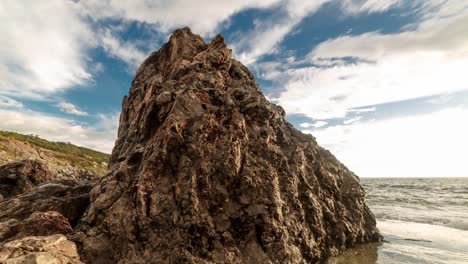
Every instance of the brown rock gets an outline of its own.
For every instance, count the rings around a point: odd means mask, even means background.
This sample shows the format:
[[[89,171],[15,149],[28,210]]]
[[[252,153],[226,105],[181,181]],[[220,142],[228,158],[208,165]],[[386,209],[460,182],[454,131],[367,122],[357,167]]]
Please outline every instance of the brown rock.
[[[85,261],[91,263],[316,263],[356,245],[381,240],[374,217],[364,202],[365,193],[359,183],[359,179],[330,153],[318,146],[314,138],[298,131],[284,119],[285,114],[282,108],[272,104],[262,95],[251,72],[239,62],[231,58],[231,52],[219,35],[209,44],[186,28],[175,31],[168,42],[158,51],[152,54],[138,69],[128,97],[124,98],[118,137],[110,162],[110,171],[91,192],[91,204],[78,228],[81,232],[76,237]]]
[[[53,179],[54,175],[41,163],[37,161],[33,160],[24,160],[18,162],[10,163],[0,167],[0,196],[6,198],[24,193],[28,191],[37,185]]]
[[[52,235],[50,236],[26,237],[22,239],[12,241],[0,246],[0,263],[9,264],[82,264],[77,253],[76,246],[73,242],[69,241],[64,235]]]
[[[91,182],[79,182],[71,180],[67,181],[53,181],[34,187],[27,193],[15,196],[8,199],[0,200],[0,222],[15,219],[21,221],[26,219],[34,213],[39,212],[55,211],[66,217],[73,227],[77,223],[89,204],[89,193],[92,187]]]
[[[51,211],[47,212],[34,212],[31,216],[24,220],[19,220],[14,218],[0,222],[0,246],[6,242],[23,238],[29,236],[46,236],[56,234],[67,234],[73,232],[73,230],[69,222],[64,216],[57,212]]]

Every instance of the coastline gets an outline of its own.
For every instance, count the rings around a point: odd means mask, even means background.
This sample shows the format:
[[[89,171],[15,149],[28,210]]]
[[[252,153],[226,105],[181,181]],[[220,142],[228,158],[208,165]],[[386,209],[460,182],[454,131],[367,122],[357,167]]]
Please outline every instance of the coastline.
[[[332,259],[327,263],[332,264],[402,264],[407,263],[464,264],[468,258],[466,250],[468,246],[468,195],[468,177],[454,177],[452,178],[362,178],[361,181],[367,193],[366,201],[376,217],[378,228],[384,237],[384,242],[365,245],[349,250],[342,255]]]

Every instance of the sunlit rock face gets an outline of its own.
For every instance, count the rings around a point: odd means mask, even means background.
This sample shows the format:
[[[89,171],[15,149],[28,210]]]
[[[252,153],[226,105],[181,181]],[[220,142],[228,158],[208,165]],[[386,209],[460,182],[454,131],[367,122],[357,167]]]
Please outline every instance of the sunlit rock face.
[[[222,37],[217,36],[208,43],[185,27],[176,31],[159,51],[153,53],[138,69],[128,96],[124,98],[118,137],[110,162],[110,172],[91,190],[91,204],[78,227],[77,239],[83,261],[90,263],[317,263],[354,245],[381,240],[374,217],[364,202],[365,193],[359,183],[359,179],[329,152],[319,147],[312,136],[301,133],[286,121],[283,109],[269,102],[260,91],[252,73],[238,61],[234,60]]]
[[[30,236],[9,242],[0,247],[0,263],[13,264],[49,264],[54,263],[61,264],[84,264],[80,260],[77,251],[76,245],[70,241],[63,235],[59,234],[47,236]]]

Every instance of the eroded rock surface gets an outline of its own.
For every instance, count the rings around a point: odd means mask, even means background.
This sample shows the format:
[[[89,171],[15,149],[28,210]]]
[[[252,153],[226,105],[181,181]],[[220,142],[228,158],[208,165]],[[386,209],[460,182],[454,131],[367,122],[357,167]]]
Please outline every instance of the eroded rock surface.
[[[176,31],[160,50],[152,54],[139,68],[133,81],[129,96],[124,98],[118,137],[110,162],[110,172],[91,191],[91,204],[78,227],[80,231],[75,238],[81,250],[83,261],[91,263],[317,263],[354,245],[380,240],[374,217],[364,202],[365,193],[359,183],[359,179],[330,153],[318,146],[313,137],[302,133],[285,121],[283,109],[270,103],[261,93],[251,72],[239,62],[231,58],[231,53],[221,36],[215,37],[209,44],[186,28]]]
[[[65,235],[73,235],[73,229],[89,204],[89,194],[92,182],[80,182],[72,180],[64,181],[52,181],[43,183],[37,186],[30,186],[47,180],[48,178],[42,176],[49,175],[38,170],[14,164],[8,168],[15,168],[9,170],[8,179],[17,179],[8,183],[9,190],[20,190],[18,195],[10,196],[0,201],[0,264],[10,264],[69,263],[81,263],[74,243],[66,239]],[[12,173],[19,173],[16,177]]]
[[[31,236],[9,242],[0,247],[0,263],[9,264],[82,264],[79,258],[75,244],[67,239],[65,236],[58,234],[57,235],[45,236]]]
[[[21,221],[26,219],[36,212],[55,211],[63,215],[74,227],[90,203],[89,193],[92,187],[92,182],[79,182],[72,180],[64,181],[51,181],[32,188],[29,192],[2,200],[0,200],[0,222],[6,221],[12,219],[20,220]]]
[[[64,216],[57,212],[53,211],[46,212],[36,212],[32,214],[26,219],[21,220],[19,219],[13,218],[0,222],[0,246],[6,242],[30,236],[47,236],[57,234],[67,234],[73,232],[73,230],[68,220]]]
[[[21,161],[10,163],[0,167],[0,196],[6,198],[21,194],[26,192],[30,190],[37,185],[53,179],[54,177],[53,173],[48,170],[43,164],[37,161],[33,160],[25,160]]]

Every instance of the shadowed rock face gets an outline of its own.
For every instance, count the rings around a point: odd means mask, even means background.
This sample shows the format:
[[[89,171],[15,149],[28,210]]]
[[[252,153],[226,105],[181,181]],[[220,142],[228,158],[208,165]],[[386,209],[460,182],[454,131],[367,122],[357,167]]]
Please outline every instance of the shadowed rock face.
[[[4,166],[0,172],[7,172],[6,179],[1,186],[3,191],[7,190],[9,194],[16,194],[0,200],[0,263],[69,263],[81,263],[74,243],[66,239],[63,235],[73,235],[74,230],[72,228],[78,221],[89,204],[89,193],[92,186],[91,182],[78,182],[73,180],[51,181],[35,186],[34,185],[47,180],[49,172],[41,167],[32,166],[40,163],[32,162],[20,162]]]
[[[90,201],[89,197],[89,193],[92,187],[91,182],[77,182],[72,180],[64,181],[54,181],[48,182],[33,188],[29,192],[0,201],[0,222],[12,219],[23,220],[27,218],[35,212],[41,212],[54,211],[58,212],[66,218],[70,222],[72,226],[75,226],[88,206]]]
[[[57,212],[53,211],[46,212],[36,212],[32,214],[26,219],[20,219],[13,218],[6,220],[0,222],[0,248],[6,242],[30,236],[45,236],[57,234],[67,234],[73,232],[73,230],[68,220],[64,216]]]
[[[35,186],[41,183],[52,180],[54,177],[53,173],[48,170],[42,163],[32,160],[17,161],[19,162],[10,163],[0,167],[0,196],[3,196],[3,198],[7,198],[24,193],[30,190]]]
[[[77,236],[83,260],[90,263],[316,263],[356,245],[381,240],[374,217],[364,202],[365,194],[356,176],[337,160],[332,154],[318,146],[314,138],[298,131],[285,121],[283,109],[267,101],[260,91],[251,72],[239,62],[231,58],[231,52],[219,35],[209,44],[186,28],[176,31],[160,50],[152,54],[139,68],[133,81],[129,96],[124,98],[118,137],[110,162],[110,171],[91,192],[91,204],[78,227],[81,232]]]

